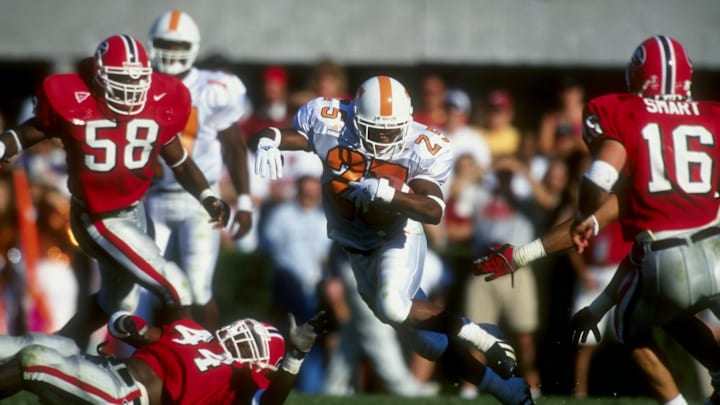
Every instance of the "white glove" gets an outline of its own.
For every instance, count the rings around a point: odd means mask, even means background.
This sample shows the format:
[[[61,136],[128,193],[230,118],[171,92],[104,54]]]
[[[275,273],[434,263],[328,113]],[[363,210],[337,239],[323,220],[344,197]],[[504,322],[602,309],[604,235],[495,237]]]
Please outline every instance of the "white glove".
[[[275,140],[265,137],[259,139],[256,151],[255,170],[256,174],[264,178],[270,178],[271,180],[275,180],[283,176],[283,168],[282,155]]]
[[[387,178],[363,178],[359,181],[347,183],[352,189],[347,196],[350,200],[354,201],[356,207],[362,207],[364,212],[367,212],[369,207],[369,203],[377,199],[384,202],[389,203],[392,201],[396,191],[390,184]]]

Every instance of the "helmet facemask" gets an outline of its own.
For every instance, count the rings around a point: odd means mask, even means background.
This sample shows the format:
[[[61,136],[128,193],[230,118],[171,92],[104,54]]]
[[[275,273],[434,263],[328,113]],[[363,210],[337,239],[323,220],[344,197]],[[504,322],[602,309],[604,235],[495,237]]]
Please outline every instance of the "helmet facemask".
[[[154,22],[150,30],[148,47],[151,61],[155,69],[162,73],[172,75],[180,75],[191,69],[199,53],[200,33],[197,25],[190,15],[179,10],[171,10],[159,16]]]
[[[386,76],[376,76],[367,80],[359,87],[355,98],[354,109],[354,125],[363,146],[367,153],[378,159],[388,160],[401,150],[407,136],[412,120],[412,107],[409,95],[403,85],[393,78]]]
[[[269,369],[272,371],[276,370],[276,366],[270,363],[271,353],[269,344],[271,337],[270,333],[266,327],[261,323],[252,319],[243,319],[221,328],[216,331],[216,336],[226,353],[239,363],[248,364],[256,370],[264,370]]]
[[[161,73],[172,75],[178,75],[187,71],[193,66],[198,53],[198,44],[184,41],[177,41],[155,38],[152,42],[150,49],[150,56],[153,66]]]
[[[109,38],[98,47],[94,57],[95,75],[95,82],[103,92],[103,97],[108,108],[115,113],[123,115],[132,115],[140,113],[144,108],[147,99],[147,95],[151,85],[152,71],[145,51],[137,40],[127,35],[118,35]]]
[[[356,115],[355,120],[355,127],[360,135],[362,147],[371,155],[378,159],[390,159],[401,149],[407,134],[410,123],[409,121],[398,123],[391,123],[384,125],[375,122],[364,120]]]

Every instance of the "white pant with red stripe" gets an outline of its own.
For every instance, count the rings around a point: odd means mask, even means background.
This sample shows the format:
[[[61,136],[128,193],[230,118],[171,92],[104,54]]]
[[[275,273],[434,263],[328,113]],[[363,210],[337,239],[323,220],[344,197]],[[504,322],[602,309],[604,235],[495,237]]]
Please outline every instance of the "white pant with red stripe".
[[[180,268],[172,262],[165,260],[154,241],[147,233],[147,220],[144,205],[140,203],[109,215],[99,217],[89,215],[74,201],[71,213],[71,223],[73,232],[81,247],[86,253],[98,260],[101,274],[101,285],[99,293],[99,304],[104,311],[109,314],[119,310],[134,311],[138,305],[140,294],[139,284],[146,288],[168,305],[190,305],[192,301],[189,281]]]
[[[124,364],[105,357],[84,354],[72,340],[58,335],[33,335],[29,334],[20,337],[0,336],[0,361],[4,361],[17,354],[20,360],[24,388],[36,394],[42,403],[53,404],[83,403],[96,404],[125,404],[148,405],[148,397],[145,387],[134,379]]]

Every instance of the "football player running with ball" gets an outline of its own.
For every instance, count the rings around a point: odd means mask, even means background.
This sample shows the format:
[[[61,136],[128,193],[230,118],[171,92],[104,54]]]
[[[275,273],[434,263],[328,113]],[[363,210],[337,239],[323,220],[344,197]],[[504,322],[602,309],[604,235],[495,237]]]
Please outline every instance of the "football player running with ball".
[[[136,38],[124,34],[111,36],[99,44],[86,72],[79,74],[55,74],[46,78],[39,93],[35,116],[17,127],[0,133],[0,158],[4,161],[43,140],[53,137],[61,139],[67,153],[68,185],[72,194],[71,223],[73,233],[83,251],[98,260],[102,279],[100,289],[89,306],[81,309],[59,333],[80,341],[102,325],[109,315],[118,310],[134,311],[138,303],[141,285],[158,297],[171,316],[183,314],[177,311],[188,308],[192,301],[188,280],[175,264],[164,259],[159,249],[147,234],[146,214],[142,200],[151,184],[154,165],[159,155],[167,163],[182,186],[200,202],[217,228],[226,225],[230,212],[228,205],[216,197],[204,176],[182,146],[178,135],[187,121],[191,109],[189,92],[180,80],[153,72],[145,49]]]
[[[714,392],[708,403],[720,403],[720,350],[710,330],[693,315],[704,309],[717,310],[720,297],[720,225],[718,221],[720,166],[715,163],[720,159],[720,103],[691,99],[692,66],[684,48],[676,39],[657,34],[637,46],[626,72],[628,93],[603,95],[587,103],[584,121],[584,137],[594,158],[581,183],[577,218],[557,227],[544,237],[525,245],[496,247],[495,252],[476,261],[476,273],[487,275],[488,280],[507,274],[531,261],[574,244],[578,250],[585,249],[588,240],[611,221],[619,219],[625,240],[635,242],[631,250],[619,267],[611,283],[592,303],[573,316],[574,341],[584,341],[591,331],[599,339],[598,322],[606,312],[616,306],[616,335],[631,349],[633,357],[646,375],[659,403],[677,405],[686,404],[684,397],[680,394],[651,334],[653,328],[662,327],[709,370]]]
[[[441,132],[413,121],[411,100],[405,86],[389,76],[375,76],[365,81],[358,89],[354,100],[317,98],[302,106],[294,117],[292,128],[265,128],[252,136],[251,144],[256,145],[256,173],[274,179],[282,176],[282,158],[280,150],[302,150],[315,152],[323,162],[323,204],[328,223],[328,236],[343,246],[350,260],[360,295],[378,318],[396,328],[417,353],[431,360],[451,362],[458,375],[507,404],[532,403],[527,382],[513,374],[517,365],[513,348],[504,340],[480,326],[453,314],[427,300],[419,286],[423,270],[427,244],[422,223],[439,224],[445,208],[441,187],[451,171],[453,158],[448,139]],[[487,359],[487,366],[473,358],[471,347],[480,350]],[[410,190],[402,191],[405,183]]]

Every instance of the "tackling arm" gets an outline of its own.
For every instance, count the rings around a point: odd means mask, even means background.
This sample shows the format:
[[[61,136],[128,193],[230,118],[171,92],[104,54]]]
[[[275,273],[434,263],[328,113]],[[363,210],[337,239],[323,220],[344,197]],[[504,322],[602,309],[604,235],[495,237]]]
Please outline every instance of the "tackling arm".
[[[514,270],[553,253],[560,252],[575,246],[578,253],[582,253],[589,243],[589,239],[606,226],[617,219],[619,215],[619,202],[616,194],[612,193],[592,215],[588,216],[585,220],[578,222],[574,219],[569,219],[551,229],[546,235],[527,244],[516,247],[510,245],[496,246],[491,249],[491,254],[474,260],[474,274],[479,275],[487,275],[486,280],[489,281],[507,274],[511,274]]]
[[[0,160],[5,161],[15,155],[23,152],[23,150],[49,137],[46,132],[34,119],[30,119],[16,128],[7,130],[0,134]]]

